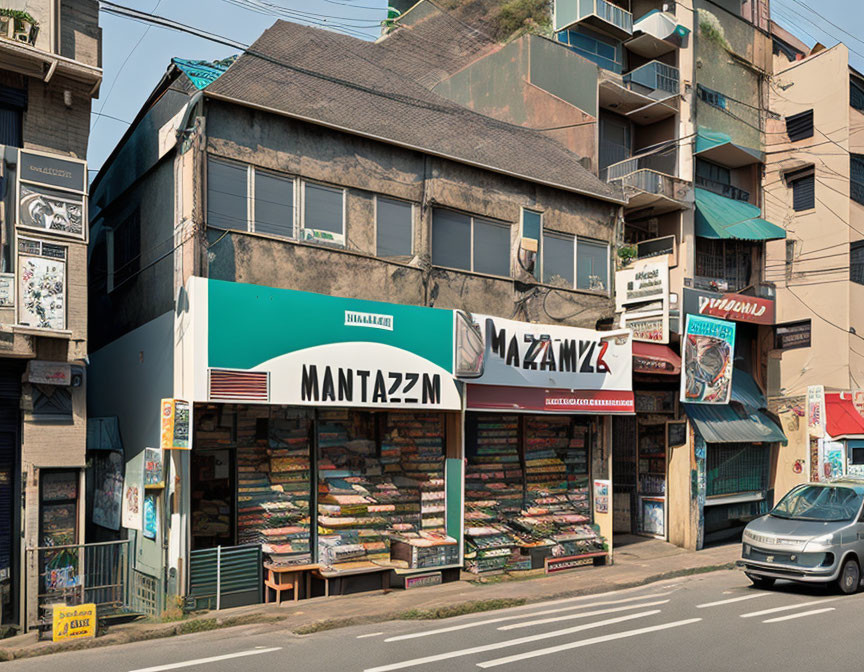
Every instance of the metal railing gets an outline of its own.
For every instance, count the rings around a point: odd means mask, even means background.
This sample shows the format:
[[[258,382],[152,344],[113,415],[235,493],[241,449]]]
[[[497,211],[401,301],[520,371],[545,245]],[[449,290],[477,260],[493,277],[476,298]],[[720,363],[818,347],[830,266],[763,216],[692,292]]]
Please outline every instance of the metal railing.
[[[593,0],[594,8],[593,13],[605,21],[631,34],[633,21],[632,13],[605,0]],[[585,4],[590,5],[592,0],[588,0]],[[583,5],[583,1],[580,1],[580,11]]]
[[[677,146],[671,148],[637,155],[610,165],[606,169],[606,180],[609,181],[621,178],[640,170],[648,170],[674,177],[677,175]]]
[[[37,566],[38,570],[36,591],[40,612],[43,605],[61,602],[70,605],[95,603],[101,614],[120,610],[128,604],[128,547],[130,539],[108,542],[27,548],[27,567]]]
[[[655,60],[631,71],[623,76],[624,82],[627,87],[634,91],[634,84],[648,89],[648,95],[655,93],[664,94],[659,97],[678,94],[680,90],[680,78],[678,68]]]
[[[747,202],[749,201],[750,196],[749,192],[729,184],[727,184],[696,175],[696,185],[702,187],[707,190],[730,199]]]
[[[568,28],[576,23],[591,19],[595,24],[598,19],[629,35],[633,33],[633,15],[625,9],[605,0],[555,0],[556,31]]]
[[[620,184],[624,187],[627,187],[651,194],[663,196],[672,200],[681,200],[676,193],[677,181],[674,177],[647,169],[640,169],[616,180]]]

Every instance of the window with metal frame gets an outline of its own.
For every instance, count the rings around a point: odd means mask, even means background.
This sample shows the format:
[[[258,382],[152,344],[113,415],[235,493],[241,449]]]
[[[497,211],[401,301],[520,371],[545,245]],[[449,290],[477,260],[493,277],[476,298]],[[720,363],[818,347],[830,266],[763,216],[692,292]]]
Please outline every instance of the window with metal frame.
[[[0,85],[0,145],[23,148],[23,114],[27,107],[27,90],[8,87]]]
[[[248,196],[248,166],[210,157],[207,163],[207,225],[213,227],[245,231],[249,229]]]
[[[855,201],[864,205],[864,155],[858,154],[850,154],[850,197]]]
[[[303,221],[304,239],[344,245],[345,239],[344,204],[344,189],[306,182],[304,186]]]
[[[586,239],[563,233],[544,231],[542,276],[544,283],[562,285],[571,288],[594,291],[609,292],[609,243]]]
[[[785,177],[787,182],[793,193],[793,210],[797,212],[803,211],[815,208],[815,176],[814,167],[809,167],[786,173]]]
[[[736,291],[749,285],[752,268],[752,259],[754,243],[736,240],[721,240],[698,238],[696,248],[696,268],[695,275],[704,278],[715,280],[722,280],[726,282],[730,291]]]
[[[556,36],[558,41],[585,58],[593,62],[602,68],[620,74],[623,69],[623,50],[621,42],[600,35],[584,28],[560,31]]]
[[[377,196],[376,201],[376,241],[377,257],[411,256],[413,249],[413,207],[411,203]]]
[[[727,99],[725,95],[719,92],[699,84],[697,87],[698,98],[710,105],[719,109],[726,110],[727,108]]]
[[[706,496],[728,495],[747,492],[760,492],[768,489],[768,475],[770,464],[770,451],[768,445],[756,445],[748,443],[708,444],[706,454]]]
[[[856,110],[864,112],[864,83],[854,78],[850,78],[850,105]]]
[[[855,283],[864,285],[864,241],[858,241],[852,243],[850,247],[850,280]]]
[[[786,127],[787,133],[791,142],[796,142],[814,136],[814,111],[811,109],[800,113],[786,117]]]
[[[537,242],[537,250],[533,270],[534,278],[541,279],[542,241],[542,213],[524,208],[522,210],[522,238],[534,240]]]
[[[433,212],[432,235],[432,261],[433,265],[482,273],[504,277],[510,277],[510,225],[483,219],[437,207]]]
[[[254,232],[259,233],[291,238],[295,237],[294,194],[295,182],[294,178],[276,174],[254,168],[254,197],[252,205],[254,210]]]

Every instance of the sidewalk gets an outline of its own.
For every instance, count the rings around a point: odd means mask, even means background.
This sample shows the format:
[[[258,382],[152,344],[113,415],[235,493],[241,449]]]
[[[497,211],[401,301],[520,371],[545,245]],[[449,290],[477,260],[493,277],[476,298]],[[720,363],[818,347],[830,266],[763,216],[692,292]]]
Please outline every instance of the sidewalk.
[[[640,540],[615,548],[615,565],[604,567],[588,567],[557,575],[518,579],[491,577],[488,582],[460,581],[421,589],[381,591],[268,605],[262,604],[201,614],[180,621],[165,623],[140,622],[112,627],[107,634],[96,639],[54,644],[49,641],[38,642],[35,632],[0,641],[0,661],[79,649],[90,648],[147,640],[253,623],[278,623],[279,627],[301,634],[352,625],[402,619],[431,619],[515,606],[552,599],[605,592],[636,586],[678,576],[730,568],[740,553],[740,543],[724,545],[697,552],[690,552],[657,540]]]

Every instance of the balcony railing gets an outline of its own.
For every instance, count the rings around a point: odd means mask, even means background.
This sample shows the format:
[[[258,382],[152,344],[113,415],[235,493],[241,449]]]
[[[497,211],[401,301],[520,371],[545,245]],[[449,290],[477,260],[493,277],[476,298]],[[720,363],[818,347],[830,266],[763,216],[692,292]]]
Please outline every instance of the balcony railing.
[[[607,31],[620,39],[633,35],[633,18],[630,12],[606,0],[555,0],[554,18],[554,31],[560,31],[582,22]]]
[[[750,197],[749,192],[734,186],[696,175],[696,184],[701,187],[707,190],[730,199],[746,202],[748,202]]]
[[[646,170],[671,176],[677,176],[677,146],[663,151],[648,153],[632,157],[611,165],[606,170],[606,180],[610,181],[624,177],[638,171]]]
[[[687,188],[683,182],[672,176],[647,169],[640,169],[621,177],[613,180],[626,189],[630,188],[645,193],[663,197],[673,201],[684,202]]]
[[[658,61],[652,61],[624,75],[623,79],[626,86],[632,90],[660,99],[680,93],[679,69]]]

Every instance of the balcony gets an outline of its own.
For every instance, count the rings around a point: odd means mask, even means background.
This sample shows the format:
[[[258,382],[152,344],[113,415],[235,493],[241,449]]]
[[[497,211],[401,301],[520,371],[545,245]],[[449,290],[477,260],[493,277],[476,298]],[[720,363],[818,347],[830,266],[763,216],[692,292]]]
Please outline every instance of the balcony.
[[[652,124],[675,115],[678,111],[680,89],[678,69],[655,61],[651,62],[625,75],[619,75],[603,69],[600,74],[599,85],[599,106],[628,118],[635,123],[642,125]]]
[[[558,32],[579,24],[583,24],[602,31],[618,39],[622,40],[631,37],[633,30],[633,18],[630,12],[605,0],[555,0],[553,14],[554,31]]]
[[[649,12],[633,23],[633,37],[624,44],[628,50],[646,58],[654,59],[683,46],[686,39],[690,32],[689,29],[677,23],[673,8],[672,12],[664,12],[656,9]]]
[[[679,70],[672,66],[656,61],[652,61],[623,76],[623,84],[633,91],[642,93],[647,96],[658,100],[669,97],[671,95],[677,95],[680,91]]]
[[[697,185],[707,190],[725,197],[738,201],[749,202],[750,194],[746,191],[737,187],[696,175],[696,182]]]
[[[611,183],[616,183],[623,187],[628,197],[627,211],[651,209],[653,216],[686,208],[689,197],[690,187],[689,183],[676,177],[677,169],[677,148],[673,148],[629,158],[618,163],[610,165],[606,170],[606,180]]]

